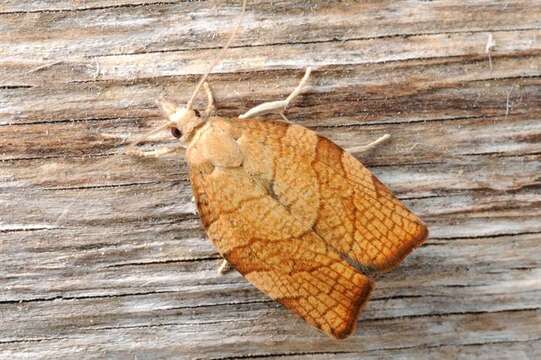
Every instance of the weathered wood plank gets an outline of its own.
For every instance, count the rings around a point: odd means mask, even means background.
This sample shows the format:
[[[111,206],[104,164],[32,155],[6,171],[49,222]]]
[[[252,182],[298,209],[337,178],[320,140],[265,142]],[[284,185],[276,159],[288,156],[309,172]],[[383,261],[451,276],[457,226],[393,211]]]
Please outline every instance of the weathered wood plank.
[[[239,9],[239,1],[203,1],[197,2],[138,0],[48,1],[18,2],[8,0],[0,4],[0,319],[6,331],[0,332],[0,358],[150,358],[229,359],[241,357],[293,359],[423,358],[536,358],[541,356],[541,110],[541,19],[538,0],[456,2],[380,1],[250,1],[242,32],[211,80],[221,115],[234,116],[258,103],[286,96],[308,65],[316,66],[309,88],[288,110],[289,117],[346,147],[366,143],[384,133],[393,134],[389,144],[361,157],[366,164],[429,224],[431,239],[393,272],[380,275],[372,301],[359,320],[359,331],[347,341],[336,342],[313,330],[253,288],[237,272],[219,276],[214,269],[221,260],[203,234],[194,210],[185,165],[177,157],[143,161],[121,155],[128,141],[162,121],[153,100],[164,94],[180,102],[187,100],[199,75],[204,72],[229,32]],[[170,140],[166,133],[149,140],[145,147],[158,146]],[[489,32],[496,42],[489,61],[486,49]]]
[[[171,311],[179,314],[175,323],[164,323],[158,326],[98,327],[92,329],[91,325],[79,335],[47,339],[43,338],[23,343],[5,342],[6,355],[18,354],[29,357],[44,356],[71,356],[76,355],[90,358],[107,357],[121,357],[128,353],[154,358],[158,351],[161,356],[174,357],[183,354],[192,359],[224,359],[233,358],[241,352],[245,355],[261,357],[274,354],[304,353],[306,358],[310,358],[314,340],[320,344],[320,351],[329,354],[344,352],[354,353],[360,356],[381,350],[382,340],[390,354],[398,350],[412,348],[424,349],[424,354],[435,353],[440,346],[447,347],[450,342],[456,348],[471,345],[478,346],[482,343],[514,343],[529,342],[534,350],[529,355],[539,351],[534,342],[540,340],[539,327],[533,325],[533,321],[540,321],[538,312],[532,311],[463,314],[441,317],[404,318],[400,319],[368,321],[364,323],[363,336],[357,336],[342,342],[321,338],[320,334],[303,332],[300,326],[284,325],[292,320],[290,316],[265,304],[256,304],[240,309],[234,306],[212,309],[226,315],[210,323],[200,322],[194,319],[204,316],[205,308],[190,310],[184,316],[181,309]],[[45,344],[50,352],[45,354],[34,351],[39,344]],[[419,336],[427,327],[432,327],[431,337]],[[133,305],[117,299],[118,307]],[[258,332],[249,325],[254,321],[259,323]],[[233,315],[249,320],[236,320]],[[271,328],[273,333],[272,338],[267,334]],[[515,327],[509,327],[508,323],[515,323]],[[434,322],[439,323],[437,327],[432,326]],[[111,337],[118,340],[111,343]],[[304,335],[299,337],[299,331]],[[224,332],[230,336],[224,337]],[[266,308],[261,312],[260,307]]]
[[[379,39],[371,39],[332,41],[275,45],[264,45],[251,48],[240,47],[229,50],[227,61],[217,66],[215,73],[234,73],[257,70],[261,71],[288,68],[301,68],[309,64],[318,66],[384,63],[418,59],[447,59],[447,66],[456,57],[467,57],[478,67],[476,72],[457,72],[457,65],[465,66],[462,61],[442,74],[447,80],[471,81],[473,77],[491,78],[496,77],[539,76],[540,67],[534,56],[538,56],[541,49],[541,41],[537,38],[540,30],[502,31],[494,33],[493,38],[498,46],[492,55],[494,68],[490,68],[485,46],[488,36],[488,32],[468,33],[452,33],[411,35],[406,38],[396,37],[386,37]],[[126,81],[142,80],[149,78],[198,74],[204,73],[212,61],[215,49],[190,51],[152,52],[119,56],[111,55],[91,59],[83,58],[60,62],[10,61],[0,64],[6,71],[4,80],[6,84],[23,86],[70,82],[107,81],[115,80]],[[377,67],[364,76],[374,77],[378,75]],[[381,67],[381,71],[388,72],[389,66]],[[432,82],[443,79],[431,77]],[[369,83],[373,79],[368,78],[364,80]],[[340,58],[335,57],[337,53],[341,54]],[[427,74],[421,80],[427,80]],[[405,78],[404,73],[398,78]]]
[[[0,28],[0,45],[7,41],[11,45],[7,53],[11,56],[32,59],[65,57],[66,55],[95,56],[159,51],[186,50],[221,46],[238,12],[239,1],[215,2],[204,1],[174,3],[149,1],[147,5],[122,4],[102,9],[98,6],[82,11],[87,6],[83,1],[71,11],[61,4],[53,5],[52,9],[62,9],[66,11],[50,11],[26,12],[21,8],[14,14],[4,11]],[[251,2],[243,27],[244,31],[235,43],[251,47],[266,44],[277,44],[295,42],[319,42],[323,41],[439,33],[539,29],[541,22],[538,15],[533,9],[540,4],[539,0],[519,0],[508,3],[493,1],[477,1],[473,2],[451,1],[427,3],[410,0],[398,1],[271,1],[258,0]]]

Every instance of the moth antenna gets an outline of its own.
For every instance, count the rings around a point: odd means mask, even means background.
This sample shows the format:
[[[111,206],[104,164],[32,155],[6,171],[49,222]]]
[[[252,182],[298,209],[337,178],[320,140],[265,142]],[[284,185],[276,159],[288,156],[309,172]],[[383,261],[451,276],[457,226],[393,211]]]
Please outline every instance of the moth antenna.
[[[126,151],[127,152],[134,149],[138,144],[144,141],[153,135],[175,124],[167,120],[167,122],[166,123],[155,128],[142,135],[133,141],[127,146]]]
[[[186,109],[191,110],[193,106],[193,102],[200,89],[212,70],[219,62],[229,47],[239,31],[244,16],[247,3],[247,0],[243,0],[241,11],[237,23],[233,29],[231,35],[226,43],[215,58],[206,72],[201,78],[195,88],[193,93],[186,106]],[[142,135],[127,146],[125,153],[133,151],[136,146],[158,132],[169,127],[174,124],[169,121],[163,125],[151,130],[147,133]],[[163,101],[158,101],[158,105],[165,114],[174,114],[177,108],[175,104],[161,100]]]
[[[233,29],[231,34],[228,40],[217,55],[207,71],[201,78],[195,88],[193,93],[186,106],[188,110],[192,109],[194,99],[200,90],[203,84],[213,69],[221,60],[225,53],[229,48],[232,42],[235,38],[241,26],[242,21],[244,17],[247,1],[248,0],[243,0],[242,5],[241,12],[238,18],[237,23]]]
[[[228,49],[235,38],[240,28],[244,16],[247,3],[247,0],[243,0],[240,14],[236,25],[233,29],[231,34],[228,40],[212,63],[207,71],[202,77],[198,83],[192,95],[187,104],[186,108],[191,109],[195,98],[201,87],[214,67],[219,63],[220,59]],[[158,132],[171,126],[173,123],[167,121],[166,123],[151,130],[129,143],[123,154],[129,153],[131,151],[135,150],[136,146]],[[55,220],[54,225],[57,226],[66,218],[73,205],[80,199],[82,195],[78,195],[74,200],[65,207],[61,214]],[[164,113],[174,113],[176,110],[176,106],[170,102],[160,101],[161,108]],[[118,159],[114,156],[100,164],[100,168],[104,168]],[[34,69],[34,71],[41,70],[39,69]]]

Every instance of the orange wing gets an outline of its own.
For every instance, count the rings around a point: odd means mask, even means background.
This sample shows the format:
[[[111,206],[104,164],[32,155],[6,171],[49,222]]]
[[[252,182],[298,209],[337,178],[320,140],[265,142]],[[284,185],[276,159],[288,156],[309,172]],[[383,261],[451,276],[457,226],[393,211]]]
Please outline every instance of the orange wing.
[[[359,161],[326,138],[318,137],[316,160],[312,163],[319,181],[321,203],[318,219],[314,227],[315,231],[340,252],[351,258],[364,267],[375,270],[386,271],[399,264],[412,249],[422,244],[428,235],[427,228],[421,220],[411,212],[367,169]]]
[[[366,301],[372,288],[372,282],[349,263],[357,261],[365,268],[385,269],[397,263],[427,235],[423,224],[402,205],[359,162],[328,140],[301,126],[263,120],[229,120],[234,129],[244,157],[242,166],[235,168],[215,168],[208,164],[190,165],[192,184],[201,218],[209,236],[221,254],[254,285],[314,325],[333,336],[342,338],[350,334],[354,328],[359,310]]]

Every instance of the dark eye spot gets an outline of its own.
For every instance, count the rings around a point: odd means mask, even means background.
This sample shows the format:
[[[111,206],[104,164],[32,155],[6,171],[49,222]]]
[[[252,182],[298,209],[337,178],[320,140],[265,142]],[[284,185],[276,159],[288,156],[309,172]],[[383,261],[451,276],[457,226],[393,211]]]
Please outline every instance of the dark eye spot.
[[[196,109],[193,110],[196,116],[199,117],[200,117],[200,112]]]
[[[176,138],[180,138],[182,135],[181,131],[177,128],[176,127],[172,127],[171,130],[171,134]]]

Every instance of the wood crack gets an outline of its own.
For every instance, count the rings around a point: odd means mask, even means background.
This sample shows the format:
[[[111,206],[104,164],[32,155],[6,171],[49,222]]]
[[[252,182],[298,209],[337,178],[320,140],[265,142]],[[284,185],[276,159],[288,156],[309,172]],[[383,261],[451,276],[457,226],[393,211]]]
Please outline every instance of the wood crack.
[[[230,357],[224,357],[202,358],[197,358],[197,360],[204,360],[202,359],[211,360],[224,360],[247,359],[259,359],[272,357],[273,358],[277,357],[296,356],[303,356],[326,355],[353,354],[355,352],[347,351],[322,351],[312,352],[308,351],[306,352],[282,352],[274,353],[272,352],[256,354],[250,354],[238,356]]]
[[[44,9],[24,11],[8,11],[0,12],[0,16],[3,15],[15,15],[56,13],[70,13],[83,12],[103,10],[128,8],[147,7],[169,5],[178,3],[193,2],[193,0],[176,0],[172,1],[146,2],[141,3],[129,4],[125,4],[105,6],[97,6],[84,8],[64,9]],[[207,0],[197,0],[200,2],[204,2]]]
[[[541,232],[533,231],[528,231],[524,232],[508,232],[510,233],[504,232],[500,233],[490,234],[471,236],[449,237],[430,237],[429,241],[452,240],[469,240],[493,238],[504,237],[514,236],[529,235],[534,235],[541,234]],[[429,242],[425,246],[433,245]]]
[[[137,187],[142,186],[164,184],[168,184],[172,185],[179,184],[186,181],[184,178],[184,180],[178,179],[180,180],[156,181],[137,182],[123,183],[108,184],[94,185],[78,186],[68,187],[59,187],[43,188],[44,191],[71,191],[78,190],[101,189],[112,189],[126,187]]]
[[[407,346],[385,347],[385,349],[376,349],[359,352],[345,351],[319,351],[309,352],[311,351],[303,352],[271,352],[255,354],[228,357],[201,358],[197,358],[197,360],[201,360],[205,359],[212,360],[224,360],[247,359],[258,359],[284,357],[294,356],[297,357],[306,357],[309,359],[316,355],[328,355],[351,354],[361,355],[364,354],[378,353],[383,350],[396,352],[396,351],[416,349],[434,349],[451,346],[469,346],[469,347],[493,344],[507,344],[536,342],[541,340],[541,336],[537,338],[533,338],[507,341],[506,340],[481,342],[445,344],[429,345],[426,344]]]
[[[520,308],[499,310],[489,311],[475,311],[453,312],[444,313],[424,314],[413,314],[411,315],[407,314],[399,317],[402,319],[425,318],[442,318],[455,316],[472,315],[495,314],[507,313],[524,312],[536,312],[541,310],[541,307],[537,306],[536,307],[526,308]],[[396,320],[398,318],[395,316],[389,316],[387,317],[382,317],[363,320],[366,322],[379,322],[392,320]]]
[[[272,42],[256,44],[236,45],[230,46],[230,49],[257,48],[262,47],[277,47],[286,46],[309,45],[333,43],[344,43],[358,41],[369,41],[393,38],[401,38],[405,39],[413,37],[436,36],[458,34],[474,34],[492,32],[490,33],[507,32],[524,32],[541,30],[541,28],[532,27],[527,28],[509,29],[489,29],[473,31],[455,31],[433,32],[403,33],[389,34],[366,37],[334,38],[312,40],[288,42]],[[194,51],[220,50],[222,46],[213,46],[211,47],[183,48],[158,50],[140,51],[120,53],[96,54],[98,55],[87,56],[88,58],[138,55],[158,53],[168,53]],[[421,60],[433,59],[431,56],[426,58],[417,58]],[[497,56],[493,55],[493,60]],[[385,62],[395,62],[393,60]],[[404,61],[402,60],[394,60],[397,61]]]
[[[56,125],[78,123],[96,123],[115,120],[119,121],[121,120],[126,121],[135,120],[133,121],[144,120],[150,120],[154,117],[122,117],[114,116],[112,117],[80,118],[62,119],[54,120],[56,119],[47,120],[43,120],[28,122],[14,122],[0,123],[0,127],[11,126],[18,126],[41,125]],[[161,119],[161,117],[156,117],[156,119]]]
[[[130,262],[114,264],[108,265],[103,268],[117,268],[137,266],[162,265],[168,264],[185,263],[195,262],[210,261],[220,260],[224,258],[217,254],[216,255],[210,256],[199,257],[179,259],[171,259],[155,261],[137,262]]]
[[[2,225],[2,228],[0,228],[0,233],[10,233],[27,232],[46,231],[62,229],[62,227],[51,226],[47,226],[25,227],[21,227],[5,228],[5,225]]]
[[[34,86],[32,85],[17,85],[1,84],[0,86],[0,90],[10,90],[27,89],[34,88]]]
[[[21,343],[38,343],[48,341],[62,341],[70,339],[66,337],[51,337],[49,338],[27,338],[12,340],[0,340],[0,345],[16,344]]]
[[[98,295],[67,296],[56,296],[40,298],[34,298],[11,300],[0,300],[0,305],[29,303],[59,301],[57,300],[66,301],[76,300],[99,299],[128,297],[130,297],[166,294],[177,293],[181,291],[169,291],[163,291],[133,292],[133,293],[110,294]]]

